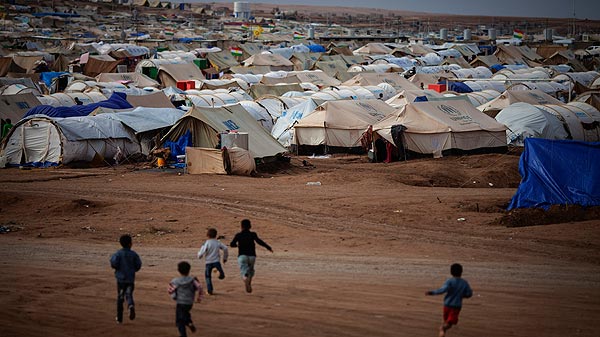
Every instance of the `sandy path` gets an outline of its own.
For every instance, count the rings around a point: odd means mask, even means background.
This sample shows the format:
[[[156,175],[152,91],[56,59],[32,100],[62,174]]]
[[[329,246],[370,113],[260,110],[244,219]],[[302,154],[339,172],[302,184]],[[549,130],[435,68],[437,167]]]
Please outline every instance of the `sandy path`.
[[[0,225],[17,226],[18,232],[0,235],[0,336],[178,336],[174,324],[174,304],[165,292],[166,283],[176,275],[176,263],[183,259],[193,261],[193,273],[202,276],[204,266],[194,258],[207,227],[216,225],[227,243],[238,229],[240,219],[250,217],[259,235],[275,248],[274,255],[260,249],[254,293],[245,294],[233,259],[225,267],[227,279],[215,283],[217,293],[193,308],[193,316],[200,330],[197,336],[435,336],[440,319],[442,297],[424,297],[424,290],[442,285],[451,262],[460,261],[476,295],[465,302],[460,324],[449,336],[596,336],[600,309],[600,230],[597,221],[519,228],[504,228],[493,223],[502,213],[501,208],[514,193],[514,187],[488,188],[487,181],[502,186],[498,173],[486,174],[499,158],[478,157],[473,163],[456,159],[452,162],[423,161],[397,165],[368,165],[350,160],[319,162],[316,169],[291,171],[258,178],[215,176],[178,176],[171,173],[120,169],[1,171],[0,184],[5,194],[0,197]],[[115,283],[107,259],[117,248],[116,239],[124,231],[135,234],[134,247],[145,262],[136,284],[138,319],[118,326],[114,322]],[[476,188],[423,187],[406,183],[432,180],[460,185],[464,181],[484,182]],[[323,186],[307,187],[306,181],[322,181]]]

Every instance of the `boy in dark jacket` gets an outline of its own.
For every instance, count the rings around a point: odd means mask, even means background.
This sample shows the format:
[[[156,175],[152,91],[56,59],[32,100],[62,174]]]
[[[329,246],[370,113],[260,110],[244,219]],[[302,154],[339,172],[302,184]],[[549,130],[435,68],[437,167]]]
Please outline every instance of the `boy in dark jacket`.
[[[135,310],[133,296],[135,277],[135,273],[140,270],[142,263],[140,258],[137,253],[131,250],[132,244],[132,240],[131,236],[126,234],[121,236],[119,240],[122,248],[112,255],[110,262],[112,268],[115,269],[115,275],[117,282],[118,297],[117,298],[117,314],[116,321],[120,324],[123,320],[123,306],[125,299],[128,304],[129,316],[130,320],[135,319]]]
[[[264,247],[273,254],[272,248],[258,237],[256,233],[250,231],[251,223],[248,219],[241,220],[241,232],[237,233],[229,245],[232,247],[238,247],[238,263],[240,267],[241,275],[245,285],[246,291],[251,294],[252,290],[251,283],[255,273],[254,266],[256,259],[255,242]]]

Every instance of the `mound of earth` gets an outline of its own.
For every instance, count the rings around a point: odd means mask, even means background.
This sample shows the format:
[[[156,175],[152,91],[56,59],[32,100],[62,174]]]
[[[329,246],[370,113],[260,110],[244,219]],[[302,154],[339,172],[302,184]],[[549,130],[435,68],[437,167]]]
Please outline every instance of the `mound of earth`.
[[[586,208],[578,205],[555,205],[546,210],[540,208],[518,209],[512,210],[500,218],[499,223],[508,227],[520,227],[541,225],[565,223],[593,220],[600,220],[600,207],[590,207]]]

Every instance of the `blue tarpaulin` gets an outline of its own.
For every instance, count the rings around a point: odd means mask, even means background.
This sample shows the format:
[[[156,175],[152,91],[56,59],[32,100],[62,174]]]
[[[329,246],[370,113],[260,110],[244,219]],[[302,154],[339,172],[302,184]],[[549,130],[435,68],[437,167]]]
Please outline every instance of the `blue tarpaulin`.
[[[40,74],[40,78],[46,85],[49,89],[52,85],[52,80],[63,75],[70,75],[70,73],[68,72],[43,72],[41,73]]]
[[[467,85],[461,82],[447,82],[448,86],[447,90],[449,91],[453,91],[459,93],[469,93],[474,91]],[[446,80],[438,83],[439,84],[446,84]]]
[[[88,115],[98,107],[102,107],[114,109],[129,109],[134,107],[126,100],[126,93],[114,92],[109,99],[101,102],[84,105],[78,105],[67,107],[56,107],[49,105],[40,105],[31,109],[25,114],[24,118],[32,115],[41,114],[53,117],[79,117]]]
[[[535,138],[526,138],[524,151],[520,159],[519,171],[522,178],[521,182],[509,205],[508,210],[519,208],[540,208],[547,209],[553,205],[580,205],[586,207],[600,205],[600,157],[600,142],[585,142],[566,140],[551,140]]]
[[[499,71],[507,67],[503,66],[505,65],[499,64],[495,64],[493,65],[489,68],[495,72]]]
[[[177,155],[185,155],[185,148],[193,146],[191,136],[191,132],[188,130],[185,134],[180,137],[177,141],[166,141],[163,147],[168,147],[170,150],[170,159],[172,160],[176,159]]]
[[[310,45],[306,46],[311,50],[309,51],[315,53],[319,53],[323,52],[323,53],[327,51],[326,48],[321,45],[317,44],[312,44],[314,45]]]

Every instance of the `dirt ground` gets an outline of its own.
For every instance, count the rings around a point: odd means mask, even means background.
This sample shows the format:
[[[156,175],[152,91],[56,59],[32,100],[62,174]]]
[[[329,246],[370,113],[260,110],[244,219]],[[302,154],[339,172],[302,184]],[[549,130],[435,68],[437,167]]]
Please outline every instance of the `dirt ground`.
[[[238,231],[240,219],[251,218],[254,230],[275,249],[273,255],[259,246],[253,294],[245,294],[236,263],[237,249],[231,249],[231,260],[225,265],[226,279],[214,281],[216,294],[195,305],[191,314],[199,330],[194,336],[437,336],[443,297],[426,297],[424,291],[439,287],[448,276],[450,263],[463,263],[464,275],[476,293],[464,302],[459,325],[448,332],[448,336],[557,336],[598,336],[600,309],[600,220],[572,221],[559,217],[559,223],[518,228],[519,220],[532,224],[538,213],[510,219],[504,210],[519,183],[518,155],[487,154],[393,163],[367,163],[364,157],[341,155],[326,159],[293,157],[290,166],[253,177],[177,174],[176,170],[141,169],[130,165],[115,168],[0,170],[0,227],[11,231],[0,235],[0,337],[47,336],[178,336],[174,323],[175,305],[166,292],[167,283],[177,275],[176,264],[183,259],[192,262],[192,273],[202,277],[205,263],[195,258],[208,227],[215,226],[227,244]],[[119,326],[114,322],[116,285],[108,260],[119,247],[117,238],[125,232],[134,235],[134,248],[143,260],[142,270],[137,274],[135,295],[138,317]]]

